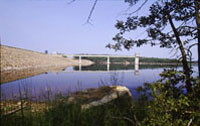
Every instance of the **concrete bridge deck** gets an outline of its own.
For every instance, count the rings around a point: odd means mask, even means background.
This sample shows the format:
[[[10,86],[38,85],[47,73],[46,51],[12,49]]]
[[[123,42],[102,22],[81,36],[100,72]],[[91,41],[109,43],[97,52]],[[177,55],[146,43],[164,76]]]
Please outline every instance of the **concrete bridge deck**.
[[[134,62],[135,68],[135,69],[136,74],[138,70],[139,72],[139,54],[136,53],[134,56],[122,55],[116,55],[102,54],[96,54],[98,55],[94,54],[93,55],[89,54],[65,54],[62,56],[71,57],[79,57],[79,71],[81,71],[82,65],[81,66],[82,62],[82,57],[103,57],[107,58],[107,71],[110,71],[110,58],[134,58],[135,60],[135,64]]]

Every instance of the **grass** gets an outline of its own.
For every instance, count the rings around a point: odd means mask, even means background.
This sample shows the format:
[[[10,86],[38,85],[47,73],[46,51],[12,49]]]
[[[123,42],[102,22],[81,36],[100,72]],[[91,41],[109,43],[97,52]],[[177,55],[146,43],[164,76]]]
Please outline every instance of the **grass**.
[[[39,108],[42,103],[38,103],[34,107],[31,102],[23,111],[24,111],[24,115],[23,117],[20,111],[15,113],[11,115],[1,115],[1,126],[83,126],[104,126],[113,126],[132,125],[133,122],[129,121],[127,121],[124,117],[128,118],[133,119],[133,115],[131,114],[133,111],[132,107],[133,105],[132,98],[128,97],[124,98],[119,98],[107,104],[95,107],[92,107],[88,109],[81,109],[81,103],[78,102],[74,103],[68,103],[66,102],[66,98],[62,97],[59,98],[57,97],[45,106],[42,111],[33,111],[33,109]]]
[[[98,89],[90,89],[86,91],[82,92],[80,91],[70,95],[77,98],[76,102],[67,102],[67,96],[64,97],[60,94],[55,95],[55,97],[49,101],[49,98],[42,102],[35,102],[28,100],[22,100],[23,106],[24,106],[23,113],[20,110],[11,114],[5,114],[5,113],[20,107],[20,102],[16,100],[4,101],[1,102],[1,126],[95,126],[124,126],[135,125],[134,116],[134,106],[137,105],[133,103],[133,98],[129,96],[120,97],[106,104],[94,107],[91,107],[87,109],[81,109],[81,104],[89,103],[91,99],[93,100],[97,100],[107,94],[111,89],[107,87],[101,87]],[[101,95],[100,92],[104,92]],[[94,93],[96,95],[90,95]]]

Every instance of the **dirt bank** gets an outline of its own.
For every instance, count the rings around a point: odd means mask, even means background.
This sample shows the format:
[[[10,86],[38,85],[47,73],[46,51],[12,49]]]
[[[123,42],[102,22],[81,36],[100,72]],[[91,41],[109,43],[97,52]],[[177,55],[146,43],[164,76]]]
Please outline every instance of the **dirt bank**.
[[[1,58],[0,56],[1,60],[1,83],[12,81],[30,76],[31,76],[42,73],[58,70],[61,70],[69,66],[74,66],[78,65],[78,60],[65,58],[61,56],[56,56],[54,55],[41,53],[28,50],[11,47],[7,46],[1,46],[3,45],[0,46]],[[82,65],[90,65],[94,62],[92,62],[88,60],[82,60]]]

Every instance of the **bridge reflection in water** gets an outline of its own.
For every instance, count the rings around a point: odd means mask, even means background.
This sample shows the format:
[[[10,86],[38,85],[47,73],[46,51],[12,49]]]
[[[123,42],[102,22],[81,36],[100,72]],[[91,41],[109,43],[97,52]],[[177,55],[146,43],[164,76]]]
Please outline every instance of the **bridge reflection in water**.
[[[76,71],[73,71],[74,72],[78,72],[79,71],[80,73],[80,71],[83,72],[117,72],[115,71],[120,72],[134,72],[135,75],[139,75],[139,54],[136,53],[135,56],[131,56],[117,55],[64,55],[67,57],[78,57],[79,61],[79,67],[78,71],[77,71],[77,69],[74,70]],[[94,58],[101,57],[106,57],[107,59],[107,64],[106,62],[107,69],[101,70],[82,70],[82,58],[84,57],[96,57]],[[111,58],[131,58],[135,59],[134,64],[134,70],[110,70],[110,64],[111,66],[110,59]],[[65,72],[73,72],[72,71],[63,71]]]

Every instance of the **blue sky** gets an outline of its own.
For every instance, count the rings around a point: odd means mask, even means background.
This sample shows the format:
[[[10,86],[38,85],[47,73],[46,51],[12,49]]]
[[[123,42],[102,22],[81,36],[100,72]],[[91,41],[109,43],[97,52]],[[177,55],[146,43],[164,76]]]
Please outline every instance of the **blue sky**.
[[[132,55],[139,52],[141,56],[154,57],[176,58],[171,54],[169,49],[161,49],[158,47],[153,47],[145,46],[138,48],[135,47],[129,51],[124,50],[117,52],[113,50],[104,47],[109,43],[114,43],[111,38],[118,32],[114,26],[117,20],[125,19],[126,16],[122,13],[128,8],[128,4],[123,3],[123,0],[102,0],[98,2],[96,7],[92,16],[92,21],[91,21],[93,25],[85,24],[88,15],[92,6],[94,0],[78,0],[71,4],[66,4],[71,0],[0,0],[0,28],[1,44],[6,45],[28,49],[36,51],[43,52],[46,50],[50,51],[48,52],[57,51],[61,53],[74,54],[80,53],[101,54],[109,54]],[[139,30],[131,33],[130,37],[134,38],[143,37],[143,31]],[[148,3],[141,12],[136,13],[136,15],[145,15],[148,11]],[[195,50],[193,54],[196,59],[197,55]],[[138,7],[136,5],[133,9],[133,10]]]

